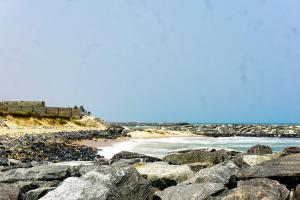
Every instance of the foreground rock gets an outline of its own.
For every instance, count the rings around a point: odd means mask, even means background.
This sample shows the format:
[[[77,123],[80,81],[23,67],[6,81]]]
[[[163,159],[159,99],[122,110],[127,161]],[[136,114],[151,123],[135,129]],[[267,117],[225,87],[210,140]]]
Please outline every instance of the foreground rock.
[[[226,196],[221,199],[224,200],[247,200],[245,199],[258,200],[266,199],[275,200],[286,200],[289,194],[289,190],[285,187],[287,186],[281,184],[277,181],[272,180],[264,178],[256,178],[251,180],[243,181],[239,181],[238,184],[237,188],[234,189],[228,192],[230,193],[226,195]]]
[[[268,146],[264,145],[262,145],[258,144],[254,146],[247,150],[247,153],[252,154],[256,154],[260,155],[267,154],[272,154],[273,152],[272,153],[272,148]]]
[[[260,178],[266,178],[270,177],[273,179],[275,179],[288,186],[288,188],[292,188],[298,184],[300,179],[300,154],[290,154],[292,155],[288,155],[271,160],[260,163],[262,164],[255,165],[251,167],[248,169],[246,168],[237,173],[237,177],[241,179]]]
[[[156,162],[154,163],[143,163],[136,165],[136,168],[140,174],[148,180],[151,184],[153,186],[160,189],[161,190],[166,188],[167,187],[175,185],[181,182],[186,180],[191,176],[193,175],[193,172],[188,165],[170,165],[164,162]]]
[[[212,150],[204,149],[200,149],[196,150],[190,150],[180,151],[166,155],[162,160],[171,164],[184,164],[197,163],[201,162],[206,163],[217,164],[232,159],[235,155],[239,154],[239,152],[233,151],[227,151],[223,149],[219,150],[211,149]]]
[[[151,197],[151,186],[133,167],[127,166],[112,165],[111,167],[106,170],[102,171],[93,171],[89,172],[81,177],[72,177],[68,178],[61,183],[57,188],[40,199],[45,200],[62,199],[67,200],[79,200],[83,199],[88,200],[97,199],[132,200],[145,200]]]
[[[230,180],[231,176],[237,172],[239,168],[232,162],[226,162],[228,163],[223,163],[207,168],[203,169],[198,172],[190,179],[179,184],[181,185],[185,185],[197,183],[219,183],[223,185],[228,185]]]
[[[199,200],[203,200],[220,191],[224,190],[225,188],[222,184],[216,183],[202,183],[200,184],[185,185],[175,186],[169,187],[162,191],[156,192],[153,199],[158,200],[193,200],[191,199]]]
[[[116,154],[110,159],[110,163],[113,163],[122,160],[128,160],[132,162],[130,163],[145,162],[152,162],[161,161],[161,159],[145,155],[137,153],[125,151],[121,151],[121,152]]]
[[[273,160],[279,157],[281,155],[279,154],[268,154],[264,155],[243,155],[242,158],[245,163],[251,166],[257,165],[262,163],[266,161]]]

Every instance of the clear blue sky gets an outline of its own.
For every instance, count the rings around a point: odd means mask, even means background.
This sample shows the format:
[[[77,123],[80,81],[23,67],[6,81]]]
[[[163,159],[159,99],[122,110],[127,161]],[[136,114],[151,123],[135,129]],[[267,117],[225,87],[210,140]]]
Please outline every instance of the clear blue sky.
[[[228,0],[224,1],[210,0],[88,0],[42,0],[0,0],[0,6],[0,95],[3,100],[45,100],[49,106],[85,105],[92,113],[109,121],[177,121],[200,122],[300,122],[300,0],[256,0],[246,1]]]

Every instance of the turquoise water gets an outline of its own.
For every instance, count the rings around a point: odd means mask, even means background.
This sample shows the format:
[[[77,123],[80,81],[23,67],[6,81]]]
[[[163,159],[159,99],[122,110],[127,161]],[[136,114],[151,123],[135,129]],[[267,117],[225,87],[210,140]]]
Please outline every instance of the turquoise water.
[[[145,138],[137,139],[130,139],[127,141],[116,143],[112,146],[108,147],[103,147],[101,152],[98,152],[108,158],[117,153],[123,150],[136,152],[152,156],[161,157],[165,155],[169,152],[186,149],[205,148],[222,148],[235,150],[240,151],[245,151],[252,146],[258,144],[262,144],[270,146],[274,152],[281,151],[286,147],[291,146],[300,146],[300,138],[279,138],[257,137],[220,137],[216,138],[210,137],[172,137],[168,138],[157,138],[149,139]]]

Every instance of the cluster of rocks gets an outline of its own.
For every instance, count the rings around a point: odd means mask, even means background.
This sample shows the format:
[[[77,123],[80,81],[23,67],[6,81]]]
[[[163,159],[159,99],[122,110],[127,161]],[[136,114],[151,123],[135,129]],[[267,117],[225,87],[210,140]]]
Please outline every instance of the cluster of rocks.
[[[300,147],[290,147],[279,153],[273,153],[269,147],[261,145],[256,145],[244,153],[233,151],[206,149],[191,150],[172,152],[161,159],[131,152],[120,152],[105,162],[93,161],[71,161],[55,163],[47,162],[37,162],[23,163],[19,161],[7,159],[17,167],[3,169],[0,173],[0,200],[34,200],[38,199],[47,200],[63,199],[68,200],[96,199],[105,200],[188,200],[249,200],[259,200],[263,199],[278,200],[300,200]]]
[[[269,125],[253,124],[202,124],[198,125],[193,125],[171,126],[159,126],[155,128],[159,129],[174,130],[181,131],[185,131],[200,135],[203,135],[217,137],[239,136],[262,137],[300,137],[300,125],[275,125],[267,124]]]
[[[60,161],[83,160],[89,161],[95,159],[97,152],[92,148],[72,143],[74,141],[85,139],[103,138],[112,139],[123,135],[124,137],[127,133],[123,133],[123,127],[110,127],[109,129],[101,131],[95,130],[85,131],[61,132],[50,134],[28,134],[23,136],[17,137],[13,137],[6,135],[1,135],[0,138],[1,143],[0,146],[0,163],[5,161],[4,157],[19,160],[23,162],[37,161],[41,161],[43,160],[56,162]]]

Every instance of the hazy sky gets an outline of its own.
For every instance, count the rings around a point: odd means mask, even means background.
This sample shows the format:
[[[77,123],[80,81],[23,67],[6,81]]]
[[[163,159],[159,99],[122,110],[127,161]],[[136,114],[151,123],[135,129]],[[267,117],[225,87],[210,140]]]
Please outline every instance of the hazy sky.
[[[234,0],[219,1],[215,0],[122,0],[25,0],[0,0],[0,97],[4,100],[45,100],[48,106],[64,106],[83,105],[94,114],[110,121],[177,121],[200,122],[300,122],[300,0],[251,0],[246,1]]]

